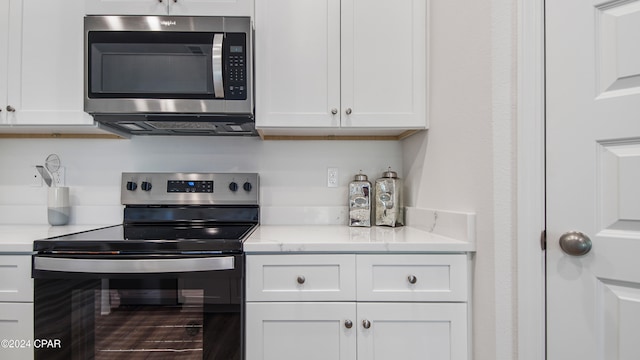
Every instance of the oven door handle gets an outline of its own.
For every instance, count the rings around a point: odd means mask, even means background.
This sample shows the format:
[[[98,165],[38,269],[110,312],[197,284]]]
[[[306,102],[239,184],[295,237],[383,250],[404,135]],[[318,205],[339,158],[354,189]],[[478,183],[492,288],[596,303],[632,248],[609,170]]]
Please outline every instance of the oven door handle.
[[[188,258],[172,259],[87,259],[56,257],[44,257],[34,256],[33,269],[41,271],[54,271],[72,273],[94,273],[117,274],[139,274],[162,273],[184,273],[198,271],[234,270],[235,266],[235,260],[233,256]]]

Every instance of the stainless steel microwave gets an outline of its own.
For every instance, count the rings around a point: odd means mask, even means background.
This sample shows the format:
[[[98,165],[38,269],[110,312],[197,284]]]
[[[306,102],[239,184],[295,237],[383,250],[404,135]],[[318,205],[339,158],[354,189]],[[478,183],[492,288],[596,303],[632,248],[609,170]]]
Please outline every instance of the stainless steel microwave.
[[[115,132],[138,135],[256,135],[254,124],[252,33],[250,17],[119,16],[86,16],[85,21],[85,88],[84,109],[103,127]]]

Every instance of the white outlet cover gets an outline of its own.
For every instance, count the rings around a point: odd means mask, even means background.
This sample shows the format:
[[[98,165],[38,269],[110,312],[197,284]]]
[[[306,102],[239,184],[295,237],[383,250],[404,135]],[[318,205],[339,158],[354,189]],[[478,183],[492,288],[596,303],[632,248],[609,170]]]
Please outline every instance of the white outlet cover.
[[[338,168],[334,167],[329,167],[327,170],[327,186],[331,188],[339,187],[338,186]]]

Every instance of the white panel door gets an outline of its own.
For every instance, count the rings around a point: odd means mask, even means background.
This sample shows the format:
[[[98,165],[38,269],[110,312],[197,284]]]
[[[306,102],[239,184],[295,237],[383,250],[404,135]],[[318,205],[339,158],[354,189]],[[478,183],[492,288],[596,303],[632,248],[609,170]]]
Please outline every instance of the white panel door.
[[[547,352],[549,360],[579,359],[584,360],[640,359],[640,260],[640,0],[547,0],[546,4],[547,178]],[[585,256],[571,256],[561,250],[559,238],[568,231],[580,231],[590,238],[593,247]],[[573,240],[579,251],[587,241],[584,236],[574,235]]]
[[[261,303],[249,302],[246,306],[246,360],[356,360],[356,327],[355,323],[356,307],[355,303],[272,303]],[[351,326],[345,325],[347,321],[351,321]]]
[[[256,128],[280,127],[335,127],[340,125],[340,0],[265,0],[255,2],[256,19],[255,50],[256,75]]]
[[[467,336],[467,303],[358,303],[358,360],[464,360],[468,359]]]
[[[7,97],[7,77],[8,69],[7,71],[8,51],[9,17],[9,1],[1,1],[0,4],[0,78],[0,124],[5,124],[7,119],[6,115]]]
[[[426,128],[427,41],[426,33],[427,2],[423,0],[392,1],[384,0],[342,0],[342,100],[341,105],[342,127]]]
[[[83,72],[84,66],[83,47],[83,26],[84,4],[78,1],[56,0],[47,1],[31,0],[11,0],[10,5],[11,19],[9,36],[8,69],[8,104],[16,110],[9,114],[9,123],[15,125],[93,125],[93,119],[83,111]]]

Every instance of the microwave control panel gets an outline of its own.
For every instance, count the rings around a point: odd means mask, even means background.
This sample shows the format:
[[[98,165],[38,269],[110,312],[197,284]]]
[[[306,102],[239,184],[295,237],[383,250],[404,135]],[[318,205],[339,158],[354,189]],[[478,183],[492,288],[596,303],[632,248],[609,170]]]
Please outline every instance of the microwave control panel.
[[[225,99],[232,100],[247,100],[247,66],[246,55],[247,51],[246,46],[246,34],[242,33],[227,33],[223,52],[225,60],[225,77],[224,81],[225,87]]]

